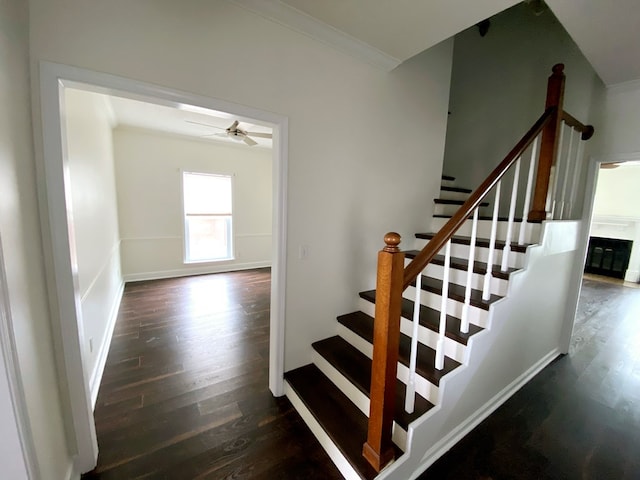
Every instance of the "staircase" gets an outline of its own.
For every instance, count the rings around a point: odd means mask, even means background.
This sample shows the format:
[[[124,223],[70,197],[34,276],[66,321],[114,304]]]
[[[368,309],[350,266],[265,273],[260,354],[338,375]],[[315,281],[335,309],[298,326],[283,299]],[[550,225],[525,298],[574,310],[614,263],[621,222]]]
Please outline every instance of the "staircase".
[[[493,268],[496,277],[489,300],[482,300],[482,281],[487,269],[486,258],[488,254],[489,238],[478,238],[476,242],[478,259],[473,266],[473,286],[470,297],[470,324],[468,333],[461,333],[460,317],[465,298],[465,286],[468,264],[469,236],[461,235],[453,237],[450,263],[451,273],[449,277],[448,300],[449,306],[446,321],[444,369],[439,370],[435,368],[436,346],[438,339],[444,256],[436,255],[422,275],[422,297],[419,316],[419,341],[417,353],[415,411],[409,415],[404,408],[407,382],[409,375],[411,335],[414,307],[415,287],[408,288],[403,294],[398,372],[393,433],[395,448],[399,455],[407,449],[407,431],[410,423],[431,411],[442,402],[440,385],[463,365],[471,354],[469,345],[470,339],[489,328],[492,305],[502,300],[507,294],[510,275],[525,264],[524,255],[529,244],[512,248],[515,254],[507,272],[500,272],[500,265]],[[367,437],[373,344],[374,311],[376,292],[372,290],[359,293],[359,310],[338,317],[339,335],[313,343],[313,363],[286,373],[287,393],[323,445],[333,444],[329,453],[346,478],[374,479],[377,473],[362,456],[362,446]],[[449,204],[462,205],[472,191],[454,186],[455,178],[444,176],[440,198],[433,201],[436,206]],[[415,233],[415,250],[405,251],[407,264],[429,241],[434,233]],[[451,215],[437,208],[433,221],[435,229]],[[535,237],[540,228],[531,228],[529,235]],[[479,230],[484,233],[490,225],[486,222]]]
[[[557,64],[549,80],[545,112],[475,191],[458,186],[453,177],[443,176],[439,199],[435,199],[430,229],[402,245],[404,252],[399,249],[400,235],[392,232],[385,236],[386,247],[378,254],[377,289],[358,293],[358,310],[338,317],[337,335],[312,343],[312,363],[285,373],[285,392],[346,479],[408,479],[418,475],[563,351],[567,336],[566,305],[581,229],[580,222],[571,220],[582,159],[573,141],[588,140],[594,131],[561,109],[564,90],[563,65]],[[507,194],[500,197],[505,173],[513,172]],[[502,199],[506,200],[508,216],[499,216]],[[563,148],[563,131],[568,130],[569,148]]]

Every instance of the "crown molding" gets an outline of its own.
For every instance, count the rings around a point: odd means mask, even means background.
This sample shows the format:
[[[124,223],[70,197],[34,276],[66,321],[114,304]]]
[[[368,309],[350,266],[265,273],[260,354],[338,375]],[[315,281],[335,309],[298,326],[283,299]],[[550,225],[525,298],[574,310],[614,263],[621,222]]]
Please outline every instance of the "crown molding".
[[[607,86],[607,91],[612,93],[616,93],[631,92],[640,90],[640,79],[635,79],[637,80],[633,80],[619,83],[610,85]]]
[[[254,13],[336,49],[366,63],[373,65],[386,71],[390,71],[397,67],[403,60],[393,57],[370,45],[304,13],[278,0],[229,0],[233,3]]]

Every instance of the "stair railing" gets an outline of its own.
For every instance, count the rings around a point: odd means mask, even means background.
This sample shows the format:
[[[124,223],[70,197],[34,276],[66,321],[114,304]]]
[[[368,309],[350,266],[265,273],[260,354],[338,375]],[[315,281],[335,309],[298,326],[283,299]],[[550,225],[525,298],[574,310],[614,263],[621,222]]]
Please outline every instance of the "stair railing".
[[[390,231],[384,238],[386,245],[378,257],[369,423],[367,439],[363,446],[363,455],[378,472],[394,458],[392,435],[396,390],[402,292],[414,284],[415,296],[409,378],[405,408],[409,412],[413,411],[415,392],[415,374],[418,343],[418,330],[421,301],[420,297],[422,273],[438,252],[445,248],[441,310],[436,348],[435,367],[441,370],[444,366],[451,239],[468,218],[473,217],[464,301],[462,309],[460,330],[466,334],[469,329],[469,314],[480,204],[495,189],[487,265],[483,280],[482,300],[486,302],[491,298],[494,263],[495,263],[501,182],[506,173],[514,166],[514,177],[511,190],[506,239],[499,268],[503,272],[509,268],[516,207],[521,159],[527,150],[531,151],[518,244],[524,244],[527,222],[539,223],[557,213],[552,210],[558,196],[557,217],[570,216],[574,204],[581,164],[580,148],[575,148],[572,142],[567,148],[567,154],[555,161],[565,126],[580,133],[583,141],[592,137],[594,129],[581,123],[562,109],[565,79],[562,63],[553,67],[548,83],[545,111],[502,161],[408,265],[404,268],[404,254],[399,247],[401,239],[399,234]],[[562,186],[558,194],[558,181],[562,170]],[[567,189],[572,175],[571,190]]]

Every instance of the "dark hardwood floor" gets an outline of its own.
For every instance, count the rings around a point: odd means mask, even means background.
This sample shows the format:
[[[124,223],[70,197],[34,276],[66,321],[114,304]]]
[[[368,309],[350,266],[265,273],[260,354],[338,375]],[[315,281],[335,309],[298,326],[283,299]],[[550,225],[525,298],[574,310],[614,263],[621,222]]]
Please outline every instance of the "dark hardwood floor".
[[[273,398],[267,387],[270,270],[259,270],[134,283],[126,287],[95,413],[100,451],[97,468],[83,479],[240,479],[338,479],[342,477],[287,400]],[[570,353],[550,365],[420,477],[429,480],[547,480],[640,480],[640,290],[586,279],[584,283]]]
[[[511,480],[561,480],[640,480],[640,289],[585,279],[569,354],[556,360],[419,477],[423,480]]]
[[[126,286],[98,398],[95,416],[99,447],[98,467],[83,479],[279,479],[341,479],[340,474],[286,398],[274,398],[268,389],[268,366],[270,275],[269,268],[249,271],[132,283]]]

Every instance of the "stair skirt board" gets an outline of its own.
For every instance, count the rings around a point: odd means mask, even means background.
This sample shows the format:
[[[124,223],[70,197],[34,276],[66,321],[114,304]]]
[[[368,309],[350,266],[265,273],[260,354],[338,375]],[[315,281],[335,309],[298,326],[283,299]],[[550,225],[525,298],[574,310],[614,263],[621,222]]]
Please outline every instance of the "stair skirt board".
[[[314,350],[312,357],[313,362],[327,378],[333,382],[356,406],[363,413],[369,417],[370,399],[363,393],[348,379],[320,354]],[[407,443],[407,432],[394,421],[392,440],[402,451],[406,451]]]
[[[563,353],[558,349],[554,349],[542,358],[483,405],[448,434],[432,446],[423,456],[419,466],[409,478],[413,480],[417,479],[421,474],[488,417],[541,371]],[[401,466],[405,459],[401,457],[389,470],[382,472],[378,479],[383,480],[393,474],[395,469]],[[428,419],[426,414],[409,427],[408,436],[411,442],[414,427],[418,427]],[[427,413],[441,410],[440,404]]]
[[[354,332],[343,325],[339,325],[338,334],[345,340],[369,358],[372,358],[373,352],[373,345]],[[440,399],[439,392],[439,387],[418,374],[415,376],[415,384],[416,392],[434,405],[438,405]],[[402,363],[398,362],[397,378],[407,385],[409,377],[409,369]],[[428,416],[430,411],[424,415]]]
[[[286,379],[284,383],[285,389],[285,394],[319,442],[345,479],[346,480],[363,480],[360,476],[324,430],[288,382]]]

